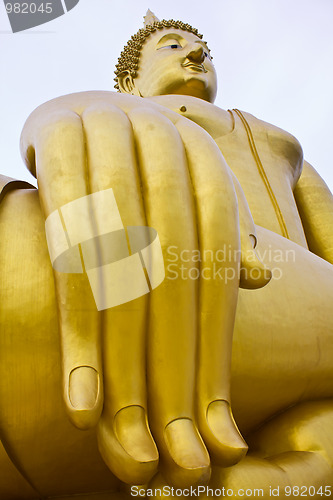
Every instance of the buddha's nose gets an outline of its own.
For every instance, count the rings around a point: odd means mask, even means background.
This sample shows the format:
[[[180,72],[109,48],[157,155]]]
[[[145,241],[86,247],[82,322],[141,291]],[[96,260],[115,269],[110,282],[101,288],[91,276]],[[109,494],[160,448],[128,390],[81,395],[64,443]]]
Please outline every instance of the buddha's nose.
[[[205,56],[203,47],[199,44],[194,44],[196,45],[193,45],[190,51],[187,55],[187,58],[192,61],[198,63],[202,63],[204,60]]]

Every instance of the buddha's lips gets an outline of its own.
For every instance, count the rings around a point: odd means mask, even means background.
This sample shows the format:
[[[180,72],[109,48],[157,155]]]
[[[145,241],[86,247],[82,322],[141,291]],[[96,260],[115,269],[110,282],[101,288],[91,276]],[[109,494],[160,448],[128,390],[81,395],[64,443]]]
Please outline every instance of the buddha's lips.
[[[182,67],[189,67],[194,70],[197,71],[207,73],[207,71],[204,66],[203,64],[197,64],[192,62],[182,63]]]

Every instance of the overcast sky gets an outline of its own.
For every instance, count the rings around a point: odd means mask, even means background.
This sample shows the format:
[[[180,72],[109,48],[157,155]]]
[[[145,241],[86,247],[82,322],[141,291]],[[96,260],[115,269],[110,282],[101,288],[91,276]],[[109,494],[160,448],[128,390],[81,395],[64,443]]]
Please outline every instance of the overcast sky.
[[[0,2],[0,142],[1,165],[0,173],[21,179],[32,180],[21,159],[19,151],[19,137],[25,119],[36,106],[59,95],[88,90],[113,90],[114,66],[123,46],[134,32],[140,28],[148,7],[161,19],[180,19],[198,28],[208,42],[218,74],[219,88],[216,104],[226,109],[236,107],[291,132],[300,140],[306,157],[320,173],[332,190],[333,186],[333,125],[332,121],[333,107],[333,0],[215,0],[211,1],[169,0],[121,0],[80,0],[79,4],[67,14],[46,24],[24,32],[12,34],[3,3]]]

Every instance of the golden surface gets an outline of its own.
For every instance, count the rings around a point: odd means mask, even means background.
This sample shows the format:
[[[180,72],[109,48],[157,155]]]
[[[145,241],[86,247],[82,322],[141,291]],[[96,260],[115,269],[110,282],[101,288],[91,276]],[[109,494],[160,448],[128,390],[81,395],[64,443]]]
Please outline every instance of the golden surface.
[[[90,499],[128,497],[131,485],[144,484],[150,488],[203,486],[232,489],[235,496],[242,496],[241,490],[262,488],[264,498],[270,498],[272,489],[288,497],[288,487],[314,488],[315,498],[333,483],[333,420],[332,387],[333,355],[332,276],[333,203],[331,193],[312,167],[303,161],[301,146],[292,135],[239,110],[223,111],[212,104],[217,88],[215,70],[205,43],[191,31],[166,26],[151,32],[142,45],[137,77],[123,69],[117,76],[121,93],[87,92],[60,97],[37,108],[27,120],[20,145],[28,167],[37,178],[39,189],[6,189],[6,179],[0,179],[5,189],[0,211],[1,238],[0,259],[1,272],[0,399],[0,499],[31,499],[89,494]],[[47,217],[78,199],[112,188],[124,226],[149,226],[157,230],[163,253],[166,276],[162,284],[143,297],[98,312],[86,273],[75,274],[52,269],[44,228]],[[98,234],[105,223],[93,211],[83,220],[77,215],[71,220],[78,233]],[[97,237],[91,246],[92,255],[101,260],[106,248]],[[49,248],[59,246],[58,233],[50,223],[47,232]],[[112,207],[106,201],[100,213],[111,214]],[[100,286],[103,291],[104,276],[100,271]]]

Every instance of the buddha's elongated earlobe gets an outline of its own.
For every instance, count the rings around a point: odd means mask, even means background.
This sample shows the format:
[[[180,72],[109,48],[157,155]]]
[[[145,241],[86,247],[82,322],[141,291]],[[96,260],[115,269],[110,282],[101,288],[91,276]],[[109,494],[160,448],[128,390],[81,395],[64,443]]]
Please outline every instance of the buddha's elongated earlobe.
[[[132,76],[129,71],[124,71],[119,75],[118,76],[118,83],[120,92],[140,96],[140,94],[137,88],[136,88],[134,80]]]

